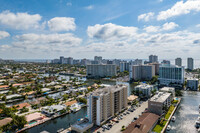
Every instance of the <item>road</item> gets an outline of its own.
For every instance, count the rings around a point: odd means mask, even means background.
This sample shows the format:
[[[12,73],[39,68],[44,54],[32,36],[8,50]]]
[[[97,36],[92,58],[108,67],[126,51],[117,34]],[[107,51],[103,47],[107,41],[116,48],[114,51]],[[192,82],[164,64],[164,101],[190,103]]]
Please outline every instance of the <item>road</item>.
[[[125,116],[123,116],[123,119],[118,122],[120,123],[115,123],[111,129],[109,130],[105,130],[104,133],[120,133],[121,131],[122,126],[124,125],[126,127],[131,123],[134,117],[139,117],[140,114],[141,116],[141,114],[145,109],[146,108],[148,107],[148,101],[144,102],[143,102],[140,107],[139,107],[133,112],[129,112],[131,113]],[[102,132],[102,128],[98,128],[100,129],[95,132],[99,131]]]

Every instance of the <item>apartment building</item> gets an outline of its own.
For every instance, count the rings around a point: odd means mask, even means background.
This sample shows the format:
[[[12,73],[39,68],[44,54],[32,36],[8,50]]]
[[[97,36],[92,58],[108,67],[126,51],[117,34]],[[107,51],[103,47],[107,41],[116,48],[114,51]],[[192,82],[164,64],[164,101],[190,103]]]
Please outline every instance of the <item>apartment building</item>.
[[[153,65],[134,65],[130,67],[130,76],[129,74],[130,80],[151,80],[152,77],[155,76],[155,66]]]
[[[87,106],[88,104],[87,113],[89,121],[99,126],[110,118],[117,114],[127,107],[127,86],[123,85],[117,85],[115,86],[108,86],[104,88],[102,88],[88,94],[87,97]]]
[[[188,79],[187,82],[187,88],[190,90],[195,91],[199,90],[199,80],[197,79]]]
[[[115,76],[117,72],[116,71],[116,65],[108,64],[93,64],[91,65],[87,65],[86,70],[87,68],[87,77],[90,78],[99,78],[110,77]]]
[[[180,66],[182,66],[182,59],[180,58],[176,58],[175,61],[175,65]]]
[[[183,84],[184,82],[184,71],[185,71],[184,67],[180,66],[171,65],[167,64],[161,64],[159,68],[159,78],[158,78],[159,80],[161,85],[169,85],[170,83],[177,84]]]
[[[149,97],[147,98],[151,97],[151,92],[154,88],[154,86],[153,85],[143,84],[145,83],[138,85],[135,87],[135,91],[141,92],[139,94],[139,95],[145,97]]]
[[[193,58],[188,58],[187,61],[187,67],[189,70],[193,70],[194,68],[194,62]]]
[[[129,67],[130,63],[125,61],[124,62],[120,62],[120,72],[129,71]]]
[[[158,62],[158,56],[154,55],[150,55],[149,58],[149,63],[153,63]]]
[[[166,106],[166,108],[170,107],[172,99],[171,93],[163,92],[159,92],[159,93],[153,96],[148,102],[148,112],[149,110],[151,114],[152,113],[159,115],[162,115]]]

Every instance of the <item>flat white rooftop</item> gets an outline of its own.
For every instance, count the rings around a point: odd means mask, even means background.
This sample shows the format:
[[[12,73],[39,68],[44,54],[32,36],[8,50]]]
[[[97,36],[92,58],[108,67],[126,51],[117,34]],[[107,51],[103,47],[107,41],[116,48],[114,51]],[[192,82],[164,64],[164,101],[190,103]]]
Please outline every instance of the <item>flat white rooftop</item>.
[[[158,102],[163,103],[165,100],[166,102],[166,100],[171,94],[172,93],[168,93],[164,92],[166,93],[162,92],[159,92],[159,93],[153,96],[150,100],[150,101],[154,102]]]

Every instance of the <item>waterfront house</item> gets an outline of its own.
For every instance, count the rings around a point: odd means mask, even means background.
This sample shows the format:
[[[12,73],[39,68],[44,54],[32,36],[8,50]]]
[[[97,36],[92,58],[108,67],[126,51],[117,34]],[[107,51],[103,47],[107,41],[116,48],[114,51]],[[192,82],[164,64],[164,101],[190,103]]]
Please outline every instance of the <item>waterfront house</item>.
[[[38,122],[36,121],[41,120],[45,118],[46,117],[42,114],[38,112],[33,113],[28,115],[26,115],[26,119],[29,124],[34,122]]]
[[[16,109],[20,110],[25,107],[28,108],[30,107],[30,104],[28,103],[20,103],[22,104],[13,105],[17,108]]]
[[[42,113],[49,117],[50,116],[54,115],[55,113],[59,112],[64,109],[66,109],[67,106],[65,105],[53,105],[51,106],[47,106],[42,108]]]

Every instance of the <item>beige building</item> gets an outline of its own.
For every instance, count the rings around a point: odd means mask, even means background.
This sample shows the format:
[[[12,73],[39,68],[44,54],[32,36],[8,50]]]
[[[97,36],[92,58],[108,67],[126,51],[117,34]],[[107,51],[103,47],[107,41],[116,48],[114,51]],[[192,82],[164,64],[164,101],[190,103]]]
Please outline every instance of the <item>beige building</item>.
[[[167,108],[170,107],[172,99],[172,95],[171,93],[163,92],[159,92],[159,93],[153,96],[148,102],[148,111],[149,109],[150,113],[154,113],[158,115],[162,115],[164,111],[164,108],[167,107]]]
[[[92,78],[99,78],[110,77],[115,76],[117,72],[116,71],[116,65],[110,64],[93,64],[91,65],[87,65],[87,77]]]
[[[155,66],[153,65],[133,65],[132,67],[131,65],[130,74],[130,80],[151,80],[152,77],[155,76]]]
[[[104,88],[100,89],[97,90],[88,94],[87,98],[87,102],[88,106],[87,113],[89,121],[97,125],[100,125],[116,114],[117,114],[127,107],[127,86],[123,85],[118,85],[114,86],[108,86]]]

